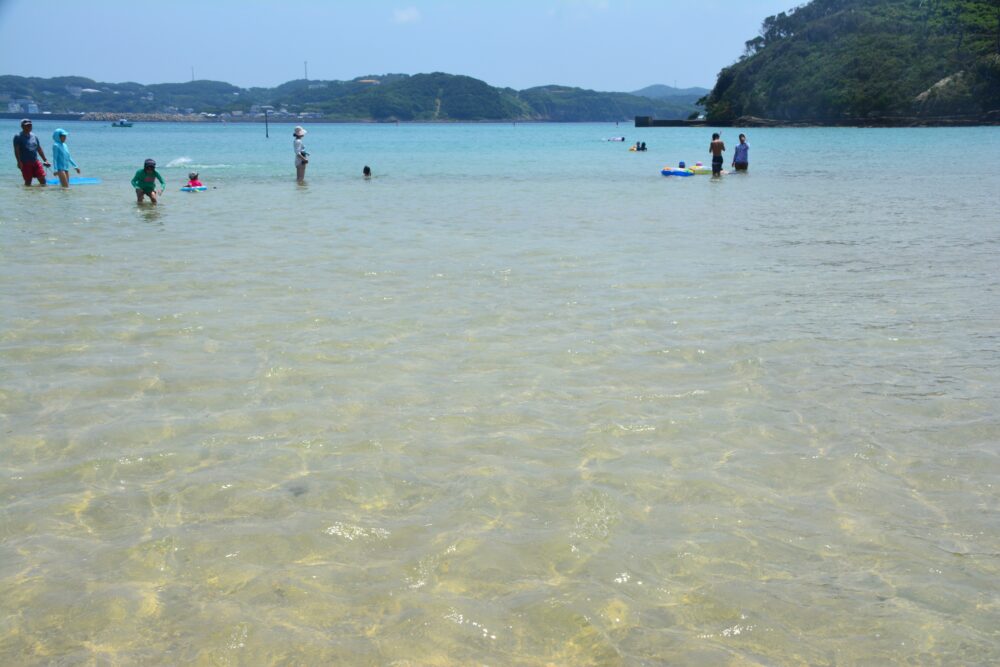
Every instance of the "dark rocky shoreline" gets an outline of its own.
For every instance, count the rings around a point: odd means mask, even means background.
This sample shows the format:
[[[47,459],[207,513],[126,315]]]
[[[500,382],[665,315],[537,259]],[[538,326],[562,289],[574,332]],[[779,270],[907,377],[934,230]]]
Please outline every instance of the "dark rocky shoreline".
[[[802,120],[793,121],[768,119],[751,116],[740,117],[728,125],[743,127],[848,127],[887,128],[898,127],[902,128],[917,127],[948,127],[991,126],[1000,125],[1000,111],[993,111],[982,115],[968,116],[940,116],[936,117],[914,116],[904,116],[828,119]]]
[[[906,116],[824,119],[784,120],[745,116],[726,122],[711,121],[706,119],[694,120],[660,120],[641,116],[635,118],[635,127],[718,127],[775,128],[838,127],[885,128],[944,127],[1000,126],[1000,111],[992,111],[983,115],[969,116],[944,116],[938,117]]]

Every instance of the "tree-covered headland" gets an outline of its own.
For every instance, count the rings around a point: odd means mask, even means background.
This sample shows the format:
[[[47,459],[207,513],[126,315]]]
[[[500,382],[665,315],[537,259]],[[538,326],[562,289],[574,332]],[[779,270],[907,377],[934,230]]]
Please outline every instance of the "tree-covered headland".
[[[807,4],[764,20],[758,36],[746,42],[745,54],[735,64],[722,70],[711,93],[703,99],[711,122],[730,123],[742,117],[825,123],[873,118],[910,117],[921,118],[955,116],[986,118],[1000,109],[1000,0],[814,0]]]

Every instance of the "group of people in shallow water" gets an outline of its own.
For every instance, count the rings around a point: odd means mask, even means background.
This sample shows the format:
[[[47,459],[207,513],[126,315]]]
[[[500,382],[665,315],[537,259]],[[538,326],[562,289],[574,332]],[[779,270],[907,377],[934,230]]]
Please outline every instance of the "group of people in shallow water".
[[[62,187],[69,187],[69,171],[72,167],[80,175],[81,169],[73,159],[66,143],[69,133],[60,127],[53,132],[53,163],[49,163],[38,137],[32,133],[33,125],[31,119],[22,119],[21,132],[13,137],[13,147],[18,167],[27,186],[37,179],[41,186],[47,185],[46,167],[52,167]],[[142,203],[147,196],[153,205],[164,192],[165,181],[156,169],[156,161],[150,158],[144,161],[143,168],[137,171],[131,181],[136,193],[138,203]],[[296,126],[293,131],[293,148],[295,156],[296,178],[298,183],[303,184],[310,154],[305,150],[303,139],[307,132],[302,126]],[[713,133],[709,151],[712,156],[712,175],[721,175],[726,147],[719,133]],[[740,133],[731,166],[737,171],[749,171],[749,148],[745,134]],[[190,172],[187,188],[203,188],[197,172]],[[637,142],[630,150],[647,151],[645,142]],[[362,174],[366,180],[373,178],[371,168],[365,165]],[[161,186],[157,193],[157,181]]]
[[[721,138],[720,133],[713,133],[708,152],[712,155],[712,176],[721,176],[724,162],[725,144]],[[746,135],[741,133],[739,137],[739,144],[735,147],[731,167],[738,172],[747,172],[749,168],[749,145],[746,140]],[[687,165],[683,161],[679,163],[679,169],[685,169]]]
[[[21,132],[14,136],[13,145],[17,166],[22,175],[25,185],[29,187],[36,178],[41,186],[47,185],[46,167],[52,167],[62,187],[69,187],[69,171],[72,167],[78,175],[82,171],[72,158],[66,142],[69,133],[60,127],[53,132],[53,145],[52,154],[54,164],[49,162],[44,150],[37,136],[32,133],[33,125],[31,119],[23,119],[20,124]]]
[[[725,144],[722,140],[720,133],[713,133],[708,152],[712,155],[712,173],[716,176],[721,175],[724,161]],[[749,145],[745,134],[741,133],[739,137],[739,144],[735,147],[731,166],[736,171],[747,172],[749,167]],[[638,141],[628,149],[634,152],[647,151],[646,142]],[[685,163],[681,162],[679,166],[684,169]]]
[[[308,132],[300,126],[296,126],[293,131],[293,149],[295,153],[296,178],[298,183],[304,182],[306,168],[308,164],[309,153],[305,149],[302,139]]]
[[[23,119],[20,124],[21,132],[13,137],[13,148],[18,168],[22,175],[25,186],[31,186],[36,179],[41,186],[48,185],[46,168],[52,168],[62,187],[68,187],[71,167],[80,175],[81,169],[73,159],[66,143],[68,132],[60,127],[53,133],[52,164],[48,159],[38,137],[32,132],[33,124],[30,119]],[[135,191],[138,204],[147,199],[155,205],[164,192],[165,181],[156,168],[156,161],[149,157],[131,179],[131,184]],[[293,129],[293,147],[295,154],[296,178],[299,183],[304,183],[305,173],[309,160],[309,153],[304,149],[303,138],[308,132],[299,125]],[[197,172],[190,172],[186,188],[204,188]],[[371,168],[365,164],[362,173],[363,179],[368,180],[373,177]]]
[[[725,145],[719,133],[713,133],[711,142],[709,147],[709,151],[712,156],[712,171],[714,176],[721,175],[724,160],[723,153],[726,149]],[[741,133],[739,136],[739,143],[734,150],[733,159],[731,165],[735,171],[748,171],[749,163],[749,146],[746,140],[746,135]]]
[[[303,137],[307,134],[307,130],[300,126],[296,126],[293,131],[293,149],[295,157],[296,179],[299,184],[304,183],[306,168],[309,162],[309,154],[305,149],[303,141]],[[372,178],[372,169],[367,165],[364,165],[362,173],[363,177],[366,181]]]
[[[132,179],[131,184],[135,190],[137,198],[137,203],[142,203],[147,196],[152,204],[156,204],[164,191],[165,181],[156,169],[156,161],[151,158],[145,160],[143,168],[137,171]],[[200,181],[198,172],[190,172],[185,188],[201,188],[205,185]],[[156,187],[157,180],[161,186],[158,193]]]

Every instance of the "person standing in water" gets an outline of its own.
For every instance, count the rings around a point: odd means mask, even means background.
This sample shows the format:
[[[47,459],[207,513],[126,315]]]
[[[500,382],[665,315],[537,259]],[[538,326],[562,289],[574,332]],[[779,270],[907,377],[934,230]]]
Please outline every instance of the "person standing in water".
[[[725,144],[721,139],[719,133],[713,133],[711,142],[709,147],[709,151],[712,155],[712,176],[721,176],[723,162],[723,156],[722,154],[725,150]]]
[[[739,144],[735,147],[732,165],[735,171],[748,171],[748,156],[749,146],[746,142],[746,135],[741,133],[739,136]]]
[[[305,149],[302,140],[307,131],[300,126],[296,126],[293,131],[293,147],[295,155],[295,161],[297,180],[298,183],[303,183],[309,154]]]
[[[65,188],[69,186],[69,171],[70,167],[74,168],[77,174],[82,173],[79,167],[72,158],[68,146],[65,144],[68,134],[64,129],[60,128],[53,132],[53,169],[59,180],[60,186]]]
[[[17,163],[17,167],[21,171],[25,186],[30,186],[35,178],[39,181],[39,185],[43,186],[47,185],[44,167],[51,166],[46,157],[37,136],[32,133],[33,125],[31,119],[22,119],[21,124],[21,132],[13,137],[13,148]],[[39,154],[42,159],[38,159]]]
[[[132,179],[131,183],[135,190],[137,198],[137,203],[141,204],[145,196],[149,197],[153,205],[157,204],[159,195],[162,195],[165,188],[165,182],[161,175],[156,170],[156,162],[152,158],[144,160],[144,167],[136,172]],[[158,180],[161,186],[159,193],[156,190],[156,181]]]

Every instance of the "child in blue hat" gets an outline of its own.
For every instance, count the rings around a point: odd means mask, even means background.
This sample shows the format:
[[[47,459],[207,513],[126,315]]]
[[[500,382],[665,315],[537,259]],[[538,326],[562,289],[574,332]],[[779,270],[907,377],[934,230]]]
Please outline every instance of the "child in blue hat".
[[[61,187],[69,187],[69,171],[70,167],[74,167],[78,175],[82,172],[71,156],[69,149],[65,142],[67,138],[68,134],[64,129],[60,128],[54,131],[53,136],[53,169],[58,178]]]

